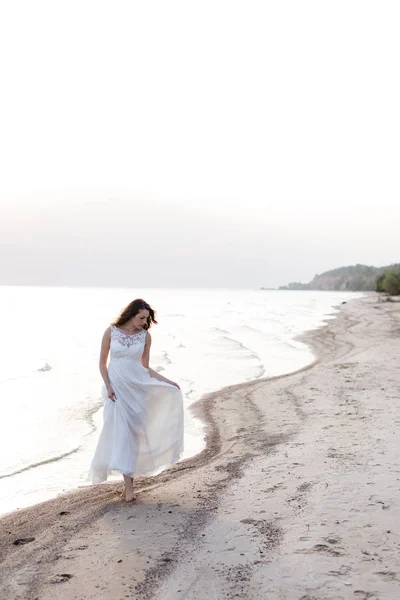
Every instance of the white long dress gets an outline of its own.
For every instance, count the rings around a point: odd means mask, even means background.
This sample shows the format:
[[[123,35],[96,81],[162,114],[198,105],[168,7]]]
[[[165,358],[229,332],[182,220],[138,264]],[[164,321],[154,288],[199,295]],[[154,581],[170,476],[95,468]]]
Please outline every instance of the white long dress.
[[[111,326],[110,359],[108,370],[110,383],[116,395],[116,402],[111,401],[108,397],[106,387],[103,387],[104,407],[104,420],[102,429],[91,465],[90,474],[93,483],[99,483],[106,480],[109,474],[117,472],[130,476],[153,473],[163,467],[178,461],[183,451],[183,399],[181,391],[176,387],[151,377],[149,372],[141,363],[146,337],[146,329],[136,334],[126,334],[115,326]]]

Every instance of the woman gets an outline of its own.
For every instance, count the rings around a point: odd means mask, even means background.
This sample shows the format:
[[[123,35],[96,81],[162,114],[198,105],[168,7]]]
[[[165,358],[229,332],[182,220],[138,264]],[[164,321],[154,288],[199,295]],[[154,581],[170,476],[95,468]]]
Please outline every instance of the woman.
[[[125,485],[125,498],[127,502],[135,500],[133,481],[133,475],[153,472],[159,468],[178,461],[183,451],[183,398],[178,384],[164,377],[149,367],[151,339],[149,331],[151,325],[157,323],[154,310],[142,299],[136,299],[123,309],[120,315],[105,332],[102,341],[100,357],[100,371],[105,385],[103,389],[104,404],[104,422],[91,467],[92,482],[97,484],[107,479],[108,474],[116,470],[123,474]],[[107,368],[107,360],[110,352],[110,361]]]

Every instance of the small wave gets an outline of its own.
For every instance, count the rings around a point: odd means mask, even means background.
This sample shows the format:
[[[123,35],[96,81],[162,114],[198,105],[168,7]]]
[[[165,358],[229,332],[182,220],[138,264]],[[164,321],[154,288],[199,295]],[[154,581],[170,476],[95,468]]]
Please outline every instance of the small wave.
[[[257,379],[262,378],[265,374],[266,376],[266,371],[263,364],[262,364],[258,366],[259,371],[257,375],[255,375],[254,379]]]
[[[52,367],[46,362],[43,367],[42,367],[38,369],[36,369],[40,372],[44,372],[48,371],[52,369]]]
[[[14,476],[24,472],[38,467],[44,465],[49,464],[53,462],[56,462],[73,454],[79,451],[80,445],[72,450],[61,455],[31,464],[27,466],[8,474],[0,475],[0,480]]]
[[[241,349],[246,351],[248,355],[249,358],[253,358],[257,360],[261,363],[261,360],[259,355],[247,347],[242,343],[236,339],[225,336],[224,335],[224,339],[228,340],[228,341],[233,343]]]
[[[212,328],[211,329],[211,330],[217,332],[217,333],[228,334],[228,336],[230,332],[226,330],[216,327]]]
[[[243,325],[243,328],[249,330],[253,332],[264,334],[264,332],[262,330],[252,327],[248,325]]]
[[[172,364],[172,362],[167,352],[168,351],[161,351],[160,353],[153,357],[154,363],[157,366],[153,367],[157,372],[159,372],[164,371],[168,365]]]
[[[104,399],[103,398],[99,398],[93,406],[86,411],[84,417],[89,426],[90,426],[91,430],[89,433],[89,435],[93,433],[97,430],[97,428],[94,421],[94,416],[102,407],[104,403]]]
[[[163,358],[167,364],[172,364],[172,362],[167,352],[165,351],[162,352]]]
[[[180,383],[181,381],[181,386],[182,388],[184,383],[184,387],[187,388],[187,391],[185,391],[185,396],[189,396],[195,393],[195,382],[192,380],[181,378]]]
[[[266,371],[262,360],[260,356],[255,352],[246,346],[240,341],[230,337],[224,336],[224,338],[246,352],[247,356],[244,358],[248,358],[250,360],[256,360],[259,364],[255,366],[258,370],[258,373],[251,375],[247,380],[259,379],[265,375]]]
[[[294,341],[296,340],[280,339],[278,337],[277,342],[279,342],[276,344],[284,348],[289,348],[292,350],[300,350],[301,348],[298,342]]]
[[[265,376],[266,375],[266,371],[263,364],[261,364],[256,367],[257,368],[257,372],[251,374],[246,377],[245,376],[245,381],[251,381],[259,379]]]

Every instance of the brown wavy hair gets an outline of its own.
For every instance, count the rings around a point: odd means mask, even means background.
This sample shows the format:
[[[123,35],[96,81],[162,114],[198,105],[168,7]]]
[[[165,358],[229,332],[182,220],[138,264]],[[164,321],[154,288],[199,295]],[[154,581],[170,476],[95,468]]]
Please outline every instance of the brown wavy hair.
[[[140,310],[145,309],[149,311],[149,315],[147,319],[147,323],[144,325],[144,329],[148,330],[153,324],[157,324],[157,321],[155,317],[155,312],[153,308],[146,302],[142,299],[135,299],[123,309],[118,317],[112,323],[112,325],[119,327],[123,326],[125,324],[132,318],[138,314]]]

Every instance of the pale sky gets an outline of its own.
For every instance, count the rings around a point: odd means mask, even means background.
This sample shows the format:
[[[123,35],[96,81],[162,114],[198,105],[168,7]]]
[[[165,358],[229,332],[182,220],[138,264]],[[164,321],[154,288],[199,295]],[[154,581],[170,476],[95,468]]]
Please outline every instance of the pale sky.
[[[339,0],[183,1],[17,0],[0,3],[0,284],[101,285],[138,287],[245,287],[276,286],[295,280],[306,281],[327,269],[359,262],[378,266],[400,261],[400,77],[400,5],[399,1]]]

